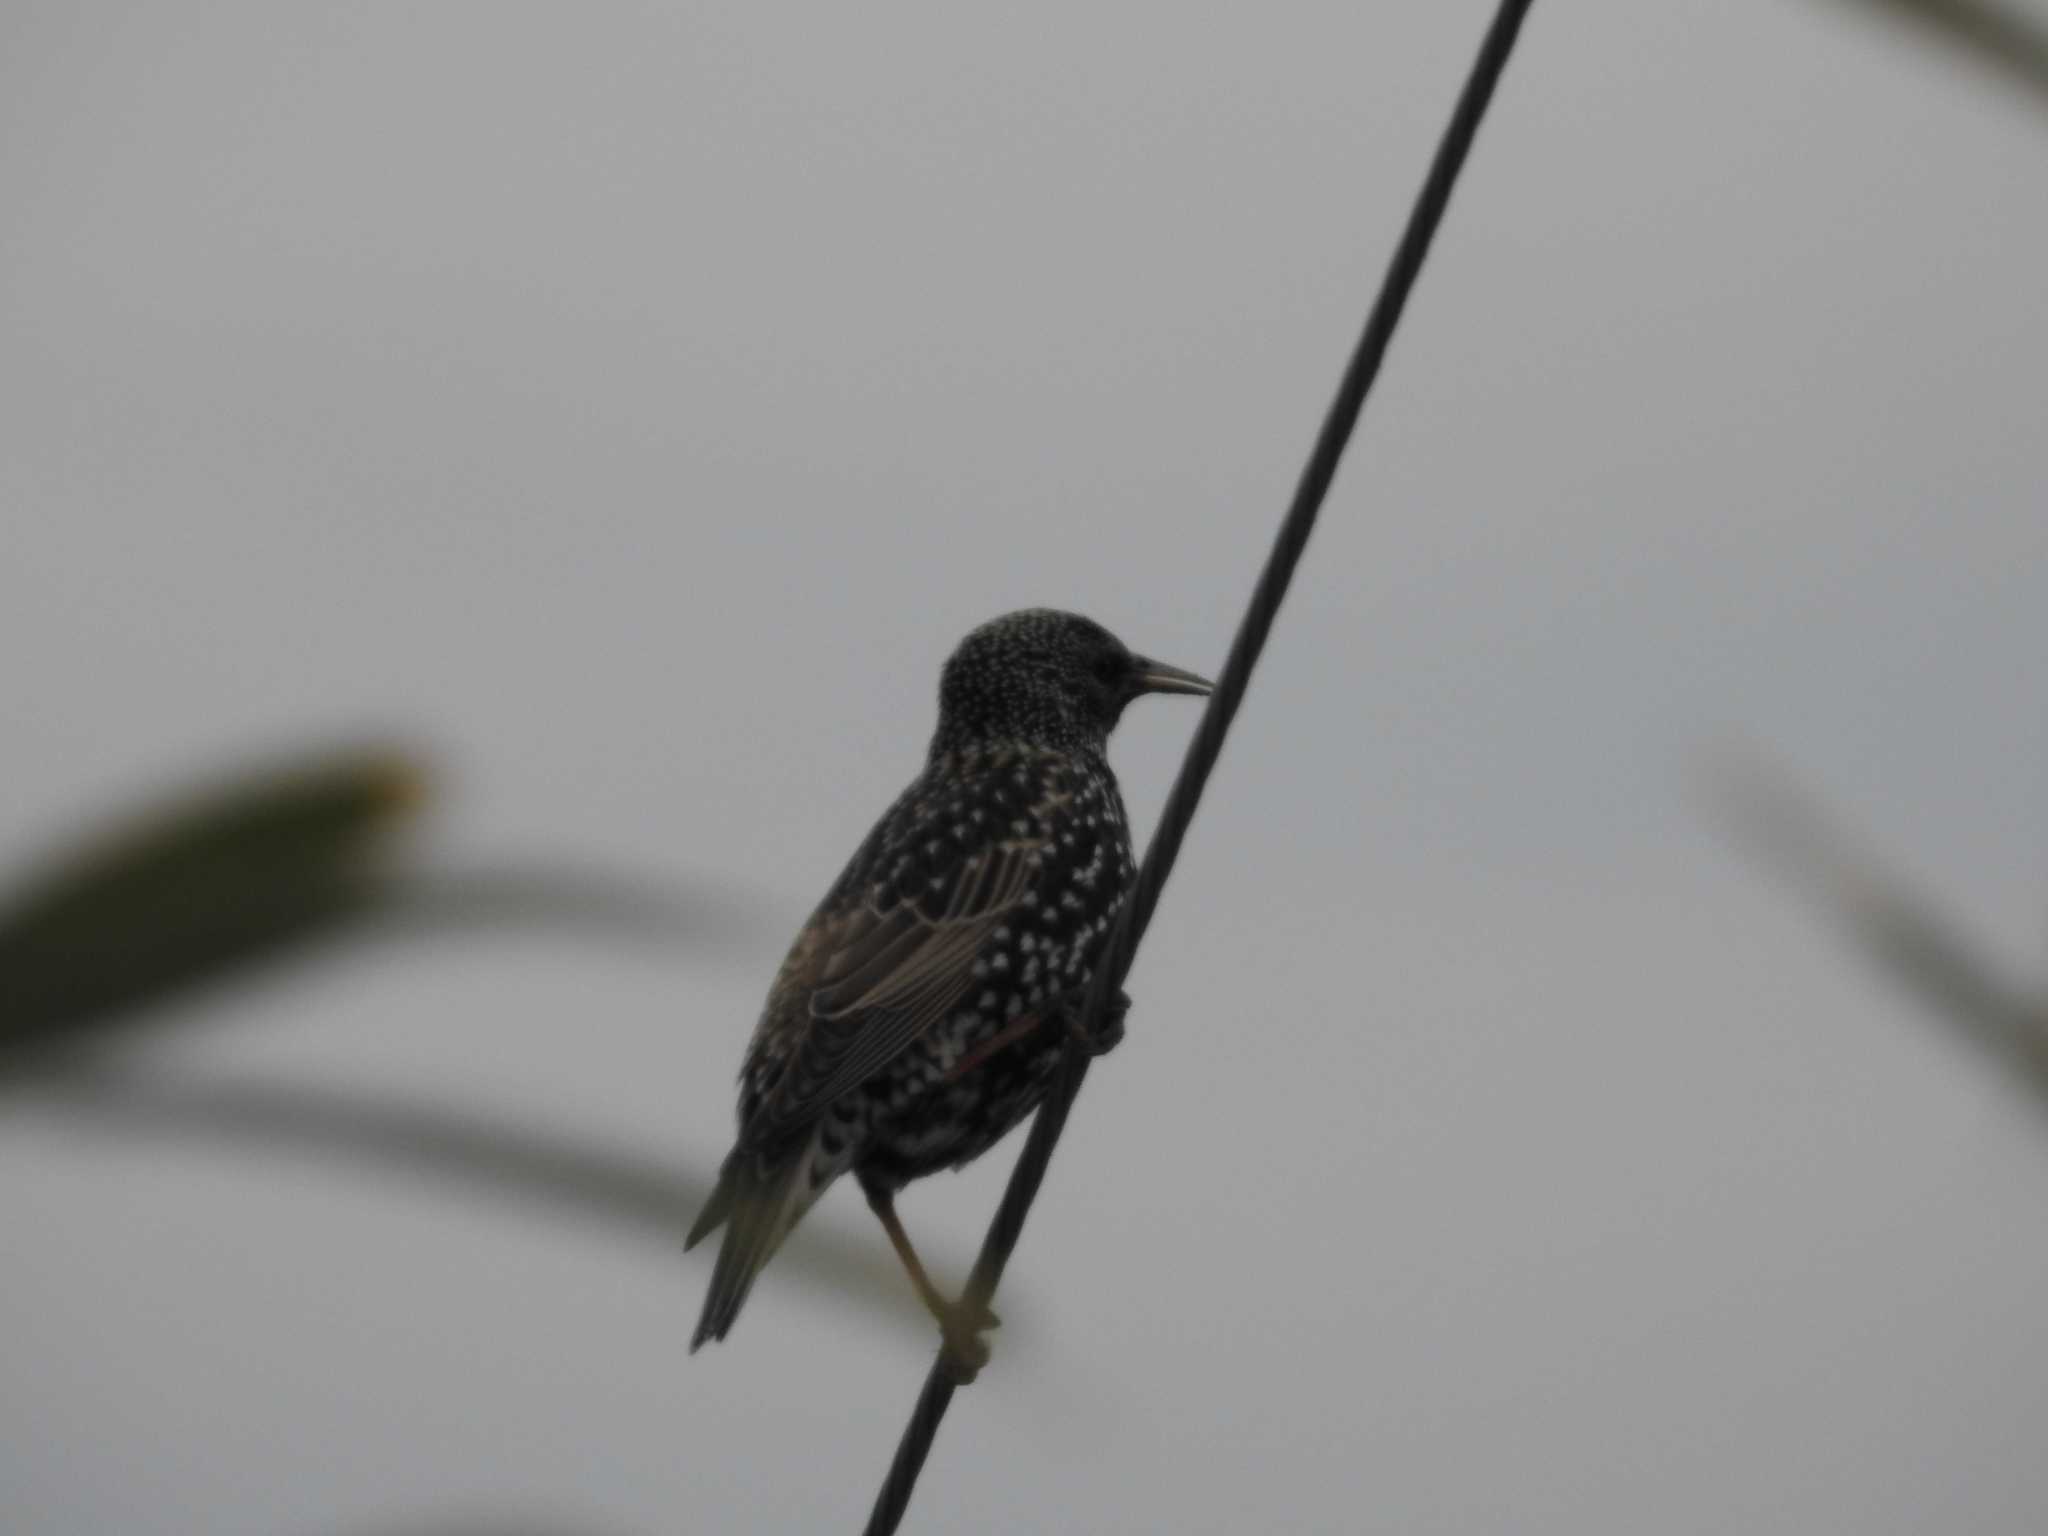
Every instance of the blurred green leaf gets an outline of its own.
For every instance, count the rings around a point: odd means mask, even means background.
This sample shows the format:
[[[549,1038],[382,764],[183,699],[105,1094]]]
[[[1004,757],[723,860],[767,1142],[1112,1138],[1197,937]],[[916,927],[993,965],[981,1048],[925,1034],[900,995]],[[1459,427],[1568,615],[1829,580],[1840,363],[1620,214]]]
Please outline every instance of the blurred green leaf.
[[[2015,0],[1851,0],[1857,6],[1913,28],[1919,34],[1987,67],[2032,93],[2039,102],[2048,106],[2048,18]]]
[[[73,1120],[138,1134],[187,1135],[355,1161],[388,1173],[416,1175],[639,1231],[681,1254],[680,1237],[711,1187],[677,1168],[478,1117],[448,1107],[373,1101],[335,1091],[277,1085],[182,1088],[151,1086],[96,1059],[81,1071],[71,1048],[98,1042],[158,1004],[374,920],[381,932],[441,934],[541,924],[634,934],[662,944],[726,942],[754,926],[743,901],[571,867],[508,864],[449,874],[405,872],[386,855],[424,799],[426,773],[414,759],[392,751],[350,751],[251,776],[162,810],[59,861],[0,908],[0,1069],[38,1066],[15,1081]],[[886,1246],[832,1237],[822,1230],[792,1242],[790,1271],[881,1303],[919,1326],[926,1320]]]
[[[283,1153],[339,1161],[549,1212],[567,1222],[607,1225],[623,1235],[649,1239],[680,1262],[710,1264],[707,1255],[683,1256],[681,1236],[711,1191],[711,1183],[669,1158],[648,1157],[447,1105],[273,1080],[184,1086],[128,1071],[101,1069],[43,1076],[29,1104],[60,1112],[67,1124],[157,1140],[196,1140],[263,1152],[266,1167]],[[886,1242],[863,1220],[849,1234],[814,1220],[797,1229],[773,1271],[886,1312],[923,1335],[930,1322]]]
[[[669,949],[685,944],[700,949],[767,936],[777,938],[786,914],[726,887],[647,880],[563,862],[498,863],[450,872],[411,872],[379,886],[374,911],[390,931],[432,936],[536,926],[652,942]]]
[[[413,759],[390,751],[358,751],[321,758],[254,777],[185,801],[62,861],[0,908],[0,1048],[15,1052],[67,1042],[93,1025],[272,955],[364,911],[385,885],[380,851],[425,798],[425,772]]]
[[[1728,753],[1714,766],[1713,789],[1732,825],[1759,854],[1800,883],[1849,930],[1869,956],[1943,1020],[2025,1082],[2048,1103],[2048,992],[2018,986],[2001,976],[1954,925],[1839,828],[1818,800],[1796,788],[1788,776],[1749,753]]]
[[[569,865],[506,864],[452,873],[406,872],[385,855],[425,798],[426,771],[415,759],[393,751],[359,749],[256,775],[174,806],[62,859],[0,907],[0,1073],[103,1038],[145,1009],[375,922],[380,934],[465,932],[535,925],[636,937],[668,947],[713,945],[741,938],[753,925],[744,903],[722,892],[690,891]]]

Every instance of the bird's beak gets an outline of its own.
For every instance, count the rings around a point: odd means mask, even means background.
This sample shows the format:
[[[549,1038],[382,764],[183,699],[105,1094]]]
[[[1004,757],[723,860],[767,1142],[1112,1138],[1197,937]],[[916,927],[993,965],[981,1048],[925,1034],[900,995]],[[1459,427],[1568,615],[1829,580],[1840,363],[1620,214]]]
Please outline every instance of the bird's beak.
[[[1144,657],[1134,657],[1131,686],[1133,694],[1164,693],[1205,696],[1212,692],[1213,684],[1195,673]]]

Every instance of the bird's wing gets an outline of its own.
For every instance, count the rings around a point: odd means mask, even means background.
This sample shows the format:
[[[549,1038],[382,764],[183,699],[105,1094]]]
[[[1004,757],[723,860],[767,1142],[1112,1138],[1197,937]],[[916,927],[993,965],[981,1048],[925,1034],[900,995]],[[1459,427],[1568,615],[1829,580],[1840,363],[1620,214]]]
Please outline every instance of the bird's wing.
[[[879,1071],[962,1001],[978,984],[972,964],[984,941],[1006,921],[1028,889],[1050,838],[1019,836],[981,847],[927,880],[923,888],[886,906],[871,900],[813,919],[778,979],[775,1004],[792,1014],[796,1033],[778,1080],[753,1113],[742,1135],[745,1141],[773,1140],[811,1118],[822,1107]]]

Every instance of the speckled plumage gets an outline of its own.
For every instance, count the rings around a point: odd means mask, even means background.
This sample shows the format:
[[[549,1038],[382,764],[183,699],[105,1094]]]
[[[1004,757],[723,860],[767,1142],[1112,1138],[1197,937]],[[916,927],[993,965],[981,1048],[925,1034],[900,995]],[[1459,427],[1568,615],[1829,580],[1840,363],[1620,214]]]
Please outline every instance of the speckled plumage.
[[[1092,620],[1049,610],[1026,610],[985,624],[960,643],[941,675],[939,723],[923,770],[876,825],[797,937],[771,988],[742,1070],[738,1140],[690,1242],[726,1221],[727,1231],[693,1345],[725,1334],[757,1273],[790,1229],[835,1177],[855,1171],[928,1303],[942,1309],[893,1216],[889,1198],[908,1181],[973,1160],[1035,1107],[1069,1038],[1065,1009],[1077,1005],[1135,872],[1123,800],[1106,758],[1107,738],[1129,700],[1146,691],[1207,692],[1195,676],[1136,656]]]

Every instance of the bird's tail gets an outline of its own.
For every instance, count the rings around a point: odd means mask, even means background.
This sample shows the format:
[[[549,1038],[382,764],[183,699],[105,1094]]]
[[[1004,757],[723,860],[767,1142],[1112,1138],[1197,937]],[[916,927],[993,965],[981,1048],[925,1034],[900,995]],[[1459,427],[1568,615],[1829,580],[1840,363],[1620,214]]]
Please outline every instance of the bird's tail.
[[[774,1160],[738,1149],[727,1159],[714,1192],[687,1235],[686,1250],[723,1224],[727,1226],[703,1307],[690,1347],[693,1352],[708,1340],[723,1340],[745,1301],[755,1279],[809,1205],[811,1146],[809,1142]]]

